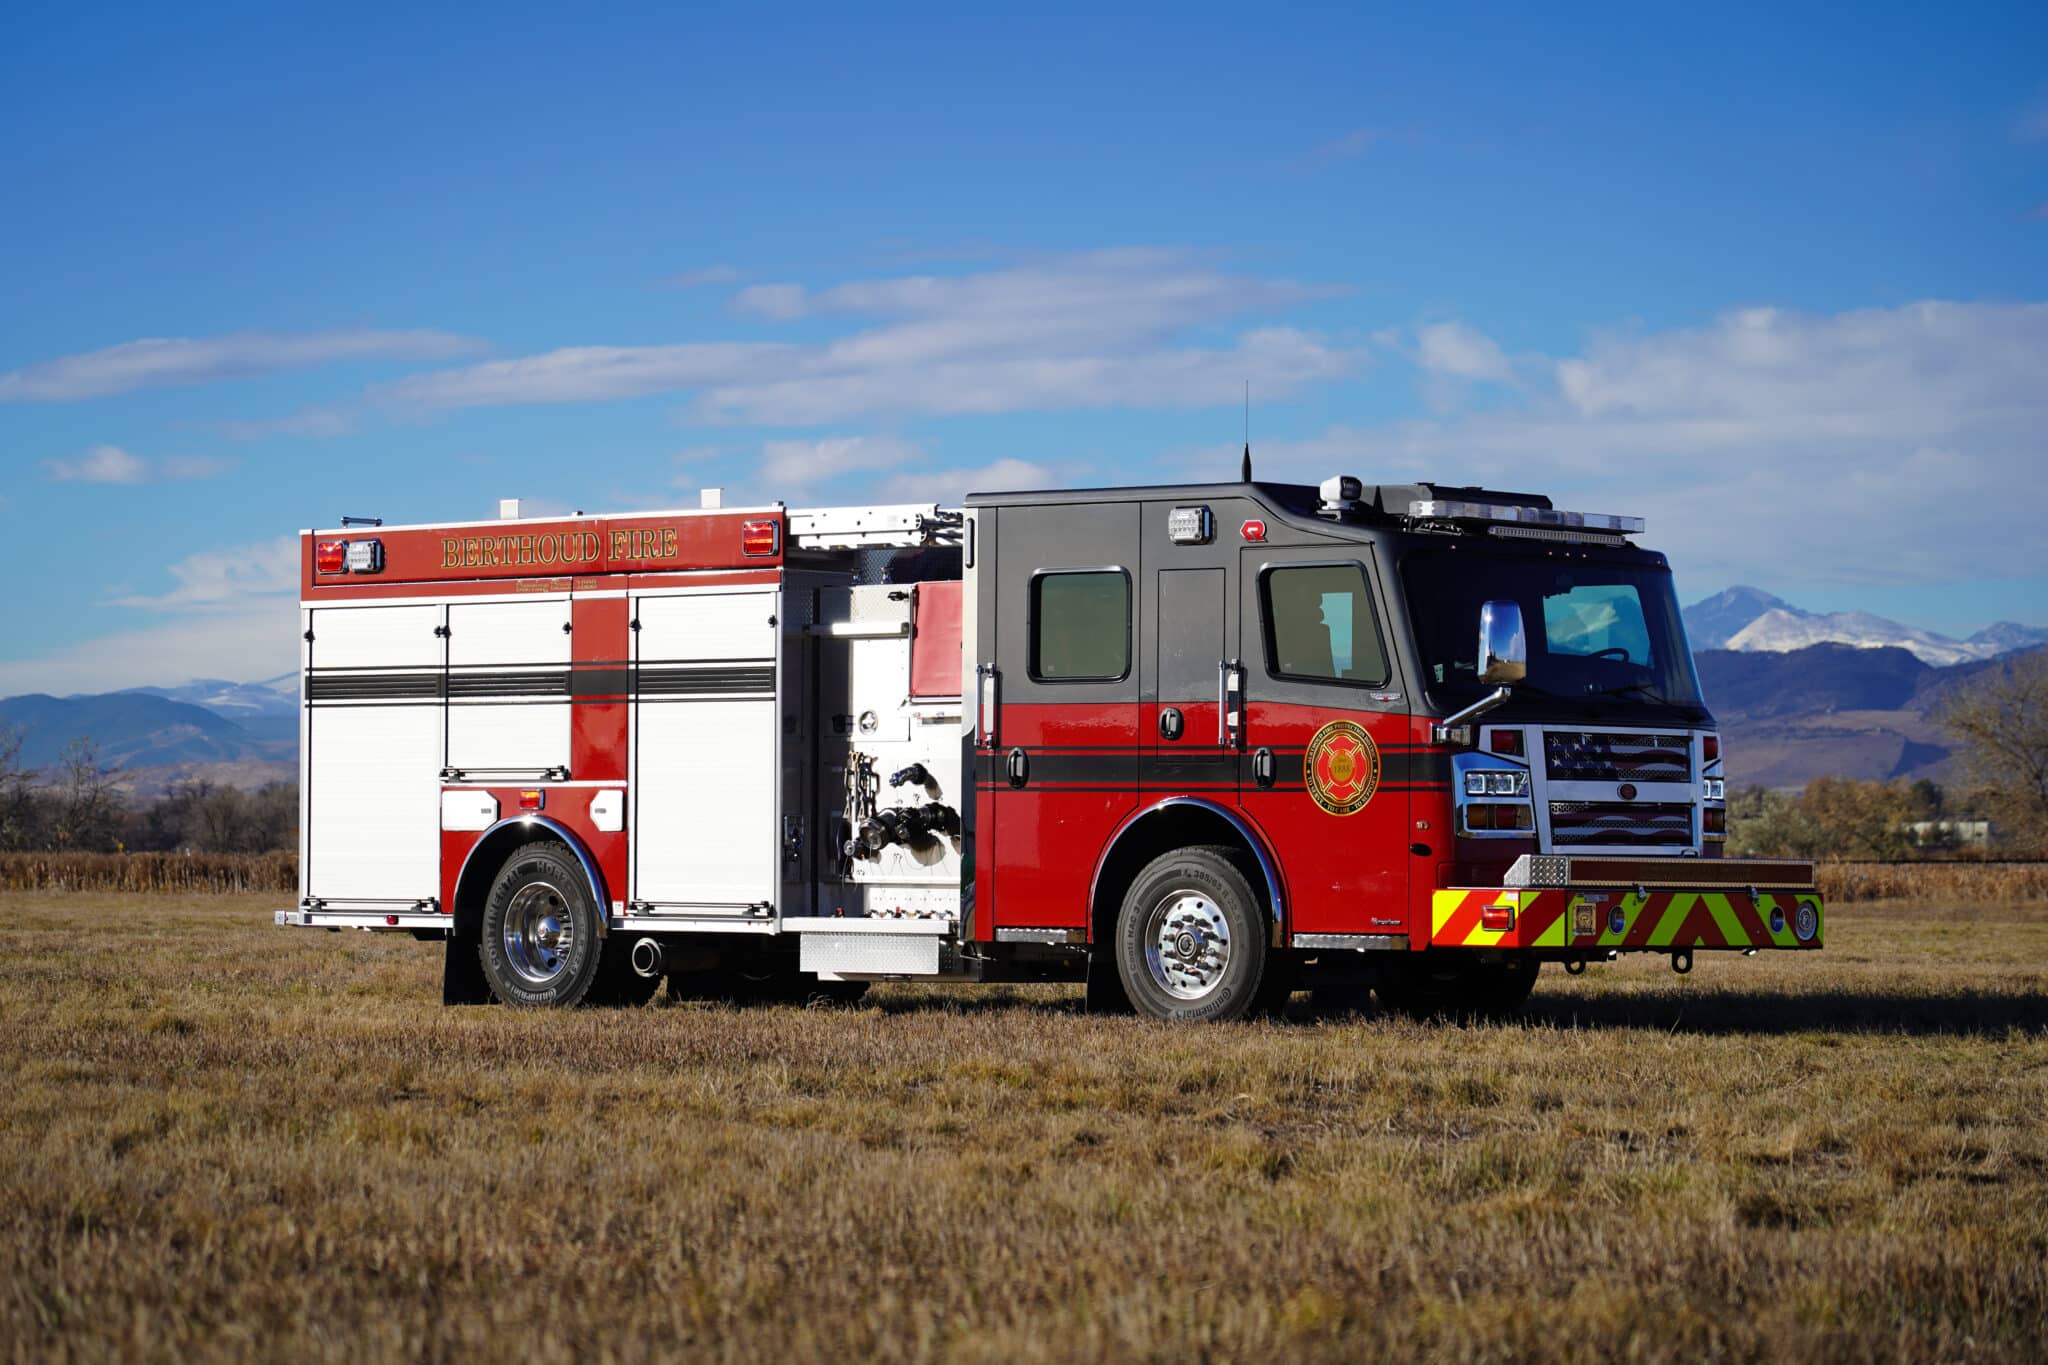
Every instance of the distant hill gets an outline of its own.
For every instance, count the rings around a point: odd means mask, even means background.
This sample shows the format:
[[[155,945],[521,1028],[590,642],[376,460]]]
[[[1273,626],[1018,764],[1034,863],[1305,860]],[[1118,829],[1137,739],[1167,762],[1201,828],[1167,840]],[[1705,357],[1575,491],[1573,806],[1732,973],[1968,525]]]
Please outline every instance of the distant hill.
[[[120,766],[137,792],[151,793],[177,781],[197,777],[244,786],[293,777],[296,769],[296,732],[283,736],[259,734],[204,707],[141,691],[57,698],[40,693],[0,699],[0,723],[22,733],[22,764],[47,770],[60,762],[67,745],[80,736],[95,740],[102,762]]]
[[[1981,659],[1947,667],[1929,666],[1904,648],[1822,644],[1785,652],[1703,651],[1696,655],[1703,692],[1720,725],[1730,782],[1736,786],[1799,787],[1818,775],[1870,780],[1913,779],[1954,780],[1953,742],[1935,718],[1940,702],[1956,688],[2002,662]]]

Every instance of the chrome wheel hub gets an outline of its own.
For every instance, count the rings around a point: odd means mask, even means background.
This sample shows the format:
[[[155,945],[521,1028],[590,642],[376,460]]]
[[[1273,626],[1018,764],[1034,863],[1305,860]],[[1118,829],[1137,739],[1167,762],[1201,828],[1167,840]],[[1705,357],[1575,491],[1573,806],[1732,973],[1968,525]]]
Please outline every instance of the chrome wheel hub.
[[[564,972],[574,940],[574,924],[562,891],[547,882],[536,882],[521,888],[513,896],[503,919],[503,945],[508,962],[523,981],[541,988],[552,984]]]
[[[1170,893],[1150,911],[1144,936],[1146,964],[1154,983],[1177,999],[1199,1000],[1214,990],[1228,967],[1231,950],[1230,930],[1221,908],[1201,892],[1183,890]]]

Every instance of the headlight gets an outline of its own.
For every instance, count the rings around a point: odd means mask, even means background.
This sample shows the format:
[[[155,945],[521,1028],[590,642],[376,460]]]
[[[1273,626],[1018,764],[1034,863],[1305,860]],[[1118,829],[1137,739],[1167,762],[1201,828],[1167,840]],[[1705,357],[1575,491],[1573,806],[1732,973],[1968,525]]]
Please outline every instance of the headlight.
[[[1703,779],[1703,799],[1717,801],[1726,799],[1725,779],[1717,777],[1708,777]]]
[[[1484,770],[1467,772],[1464,777],[1464,791],[1467,796],[1492,796],[1501,797],[1526,796],[1529,791],[1529,777],[1527,771],[1517,770],[1503,771]]]

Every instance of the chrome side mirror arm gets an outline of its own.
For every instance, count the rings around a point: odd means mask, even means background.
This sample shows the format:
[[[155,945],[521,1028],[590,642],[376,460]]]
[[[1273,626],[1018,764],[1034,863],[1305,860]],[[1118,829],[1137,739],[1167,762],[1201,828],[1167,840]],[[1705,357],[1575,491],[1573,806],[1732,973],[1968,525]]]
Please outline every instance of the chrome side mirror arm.
[[[1452,743],[1452,732],[1504,704],[1512,696],[1512,687],[1502,684],[1492,692],[1443,720],[1431,725],[1431,743],[1442,745]]]

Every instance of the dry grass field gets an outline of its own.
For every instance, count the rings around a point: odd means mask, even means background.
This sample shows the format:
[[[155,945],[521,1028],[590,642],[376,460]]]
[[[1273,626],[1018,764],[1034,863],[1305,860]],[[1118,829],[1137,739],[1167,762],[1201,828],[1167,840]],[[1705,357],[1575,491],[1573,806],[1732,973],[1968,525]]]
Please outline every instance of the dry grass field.
[[[1686,979],[1655,958],[1543,978],[1523,1022],[1469,1027],[1351,1016],[1186,1030],[1080,1014],[1075,991],[885,987],[854,1011],[681,1005],[549,1015],[438,1007],[437,946],[271,928],[272,898],[15,894],[0,903],[0,1347],[8,1359],[268,1358],[1196,1360],[1255,1359],[1746,1360],[2039,1359],[2048,1319],[2048,905],[1863,904],[1834,912],[1824,955],[1702,959]]]

